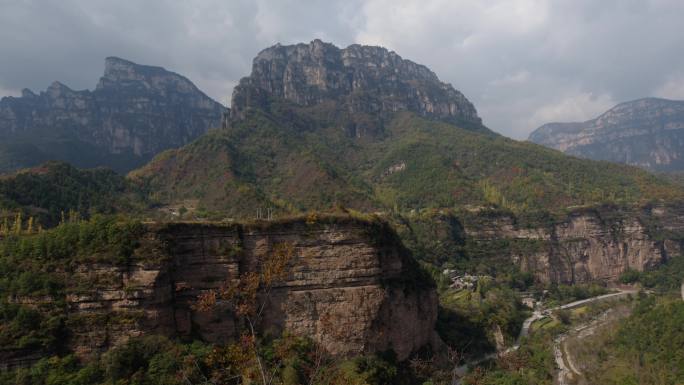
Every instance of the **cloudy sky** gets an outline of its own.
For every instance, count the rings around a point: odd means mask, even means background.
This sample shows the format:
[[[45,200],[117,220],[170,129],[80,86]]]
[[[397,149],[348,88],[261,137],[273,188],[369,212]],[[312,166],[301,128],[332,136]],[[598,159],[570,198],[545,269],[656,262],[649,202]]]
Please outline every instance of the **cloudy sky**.
[[[543,122],[587,120],[619,102],[649,96],[684,99],[684,1],[680,0],[349,0],[199,0],[191,1],[87,0],[0,0],[0,95],[17,95],[24,86],[38,92],[57,79],[75,89],[93,89],[102,71],[105,56],[118,56],[143,64],[159,65],[187,76],[208,94],[225,104],[236,82],[249,72],[252,58],[263,48],[278,43],[308,42],[317,37],[342,47],[354,43],[382,45],[411,60],[427,65],[442,79],[463,92],[475,104],[486,125],[499,132],[515,138],[524,138]]]

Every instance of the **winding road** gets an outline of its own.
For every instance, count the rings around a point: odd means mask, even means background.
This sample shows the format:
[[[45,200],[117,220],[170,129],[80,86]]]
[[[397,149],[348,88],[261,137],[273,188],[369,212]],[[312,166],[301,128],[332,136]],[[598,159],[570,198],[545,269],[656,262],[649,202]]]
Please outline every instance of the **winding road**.
[[[454,368],[452,385],[460,385],[460,378],[467,373],[469,369],[478,365],[488,360],[495,358],[500,354],[505,354],[517,350],[520,346],[521,341],[524,337],[528,336],[531,325],[538,320],[550,316],[552,312],[558,310],[575,308],[590,303],[611,298],[618,298],[625,296],[636,294],[640,290],[632,289],[626,290],[618,289],[617,292],[602,295],[572,302],[567,304],[551,308],[535,310],[532,315],[525,320],[514,345],[502,352],[498,352],[492,353],[474,360],[469,361],[462,365]],[[562,351],[561,340],[556,342],[554,348],[554,353],[559,370],[558,376],[560,385],[568,384],[565,380],[566,374],[570,371],[580,374],[572,363],[566,364],[563,358],[565,356]],[[584,324],[576,327],[578,331],[589,325]],[[560,382],[562,376],[564,382]]]
[[[557,381],[558,385],[569,385],[575,382],[576,378],[583,374],[576,364],[572,356],[567,349],[567,339],[570,337],[575,337],[580,339],[584,339],[594,334],[598,328],[609,322],[614,321],[621,316],[619,313],[611,318],[611,314],[614,313],[615,308],[610,308],[599,315],[590,321],[572,328],[571,330],[556,337],[554,341],[554,356],[559,370],[557,374]]]
[[[535,310],[532,316],[526,319],[524,322],[519,335],[514,346],[508,349],[507,351],[515,350],[519,347],[521,339],[527,336],[532,323],[537,320],[550,316],[553,311],[578,307],[589,303],[611,298],[618,298],[622,296],[632,295],[638,293],[639,290],[633,289],[628,290],[619,290],[618,292],[606,294],[581,300],[576,301],[556,307],[540,310]]]

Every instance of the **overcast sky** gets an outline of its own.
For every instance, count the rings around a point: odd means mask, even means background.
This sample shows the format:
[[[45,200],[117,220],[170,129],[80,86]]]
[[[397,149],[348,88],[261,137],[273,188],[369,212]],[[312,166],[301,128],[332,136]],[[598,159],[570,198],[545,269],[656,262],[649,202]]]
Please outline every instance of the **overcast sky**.
[[[262,49],[275,43],[290,44],[319,38],[343,47],[353,43],[382,45],[408,59],[428,66],[444,81],[459,89],[474,103],[487,126],[507,136],[524,139],[535,127],[550,121],[588,120],[619,102],[650,96],[684,99],[684,0],[379,0],[365,1],[223,0],[191,1],[89,0],[0,0],[0,95],[18,95],[23,87],[41,91],[56,79],[75,89],[93,89],[102,73],[105,56],[118,56],[143,64],[158,65],[187,76],[205,92],[225,104],[239,78],[249,73],[252,58]]]

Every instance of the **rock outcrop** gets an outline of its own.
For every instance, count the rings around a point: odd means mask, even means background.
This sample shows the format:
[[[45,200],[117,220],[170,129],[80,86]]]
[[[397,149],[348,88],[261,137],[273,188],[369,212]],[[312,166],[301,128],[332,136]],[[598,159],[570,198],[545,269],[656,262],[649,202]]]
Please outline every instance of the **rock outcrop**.
[[[633,165],[656,171],[684,171],[684,101],[679,101],[651,98],[647,98],[620,104],[595,119],[580,123],[550,123],[542,126],[529,135],[529,141],[560,150],[568,154],[596,160],[605,160]]]
[[[367,222],[344,217],[313,224],[300,220],[278,223],[263,223],[254,225],[186,223],[149,226],[130,262],[126,264],[82,264],[69,274],[66,302],[69,336],[65,347],[86,358],[115,346],[134,336],[157,334],[178,337],[199,337],[209,342],[230,342],[238,335],[241,321],[227,306],[219,305],[209,313],[194,309],[199,294],[234,281],[247,272],[259,270],[261,262],[279,245],[289,245],[294,251],[287,278],[274,286],[269,297],[262,299],[266,305],[261,329],[271,332],[288,332],[312,338],[333,355],[342,356],[393,349],[401,361],[418,349],[431,344],[437,348],[441,342],[434,332],[438,301],[433,281],[417,276],[417,266],[389,227],[379,222]],[[36,352],[24,352],[26,357],[34,357]]]
[[[651,236],[646,228],[637,217],[630,216],[613,220],[607,220],[595,212],[572,213],[564,220],[551,226],[534,229],[522,228],[512,225],[510,216],[498,219],[492,225],[499,228],[486,234],[474,229],[468,234],[481,241],[486,240],[493,242],[513,238],[513,242],[528,243],[528,247],[511,248],[511,260],[519,266],[522,271],[529,271],[541,282],[552,282],[569,284],[594,282],[616,282],[622,273],[629,269],[641,271],[656,267],[673,255],[678,255],[682,245],[668,243],[669,249],[665,247],[666,243]]]
[[[7,97],[0,99],[0,136],[4,144],[0,148],[0,172],[15,168],[32,166],[46,160],[65,160],[82,167],[108,166],[121,171],[126,171],[142,164],[158,153],[169,148],[179,147],[198,137],[212,127],[219,127],[226,109],[203,93],[184,77],[159,67],[139,65],[119,58],[110,57],[105,60],[105,71],[95,90],[76,91],[56,81],[44,92],[37,94],[25,89],[20,97]]]
[[[278,45],[262,50],[254,60],[251,75],[242,79],[233,92],[231,114],[232,119],[241,119],[249,108],[267,108],[273,100],[283,99],[299,106],[314,106],[334,101],[337,108],[351,115],[366,114],[378,114],[401,111],[411,111],[425,116],[463,123],[473,127],[481,128],[481,121],[474,106],[463,95],[449,84],[441,82],[434,73],[426,67],[404,59],[395,53],[381,47],[353,45],[343,49],[315,39],[310,44]]]
[[[595,282],[609,283],[617,281],[622,273],[630,269],[641,271],[656,267],[671,258],[683,257],[684,243],[684,210],[677,207],[656,206],[635,210],[623,210],[613,207],[576,210],[561,218],[532,221],[504,213],[483,213],[460,216],[443,215],[432,222],[434,236],[443,253],[464,253],[466,257],[515,264],[523,271],[530,272],[539,282],[571,284]]]

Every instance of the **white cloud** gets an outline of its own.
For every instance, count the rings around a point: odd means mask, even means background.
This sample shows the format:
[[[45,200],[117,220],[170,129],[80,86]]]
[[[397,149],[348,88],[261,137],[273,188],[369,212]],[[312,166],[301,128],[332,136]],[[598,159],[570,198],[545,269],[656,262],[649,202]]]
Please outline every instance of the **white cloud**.
[[[553,122],[563,122],[584,121],[592,119],[614,106],[617,102],[608,94],[601,94],[597,95],[577,90],[572,90],[560,95],[544,100],[537,95],[511,97],[506,101],[497,104],[498,95],[492,96],[491,100],[486,98],[480,104],[485,107],[480,109],[480,115],[491,118],[502,117],[497,121],[503,121],[506,126],[505,134],[511,137],[522,140],[526,139],[531,131],[546,123]]]
[[[239,79],[250,72],[252,58],[262,49],[278,42],[287,44],[321,38],[341,46],[356,43],[383,45],[410,60],[427,65],[443,80],[454,85],[474,103],[487,126],[506,135],[523,138],[545,120],[579,120],[591,118],[609,104],[652,95],[683,98],[684,33],[680,33],[684,10],[684,1],[676,0],[333,0],[201,0],[190,2],[168,0],[99,2],[83,0],[64,0],[57,2],[0,0],[0,37],[0,83],[11,92],[27,87],[39,91],[57,79],[76,89],[93,88],[102,72],[104,56],[116,55],[144,64],[160,65],[187,76],[208,94],[224,103]]]
[[[490,43],[493,37],[504,34],[509,37],[522,36],[545,24],[547,8],[545,0],[518,0],[496,1],[466,0],[424,0],[416,1],[376,0],[365,2],[361,12],[364,16],[364,24],[356,35],[356,40],[362,43],[394,46],[421,45],[432,48],[437,43],[451,49],[455,48],[466,49]]]
[[[356,36],[359,41],[389,46],[405,57],[428,65],[444,80],[451,83],[473,101],[485,123],[496,131],[521,139],[546,120],[577,120],[588,119],[619,102],[649,96],[655,85],[663,83],[663,78],[684,66],[684,34],[672,34],[679,30],[684,12],[684,1],[648,0],[637,2],[607,0],[599,2],[588,0],[441,0],[406,1],[377,0],[366,3],[363,9],[365,23]]]
[[[670,99],[684,100],[684,74],[680,73],[675,75],[671,77],[662,85],[655,90],[654,96]]]
[[[20,96],[21,94],[22,93],[18,90],[6,88],[0,85],[0,98],[7,96]]]
[[[552,101],[538,108],[529,119],[529,125],[532,127],[537,127],[545,123],[552,122],[580,122],[592,119],[596,117],[616,105],[617,103],[611,96],[606,94],[596,95],[589,93],[580,93],[567,96],[558,100]]]
[[[489,82],[489,85],[495,87],[503,87],[518,86],[522,85],[526,83],[530,80],[530,72],[523,70],[505,76],[500,78],[495,79]]]

